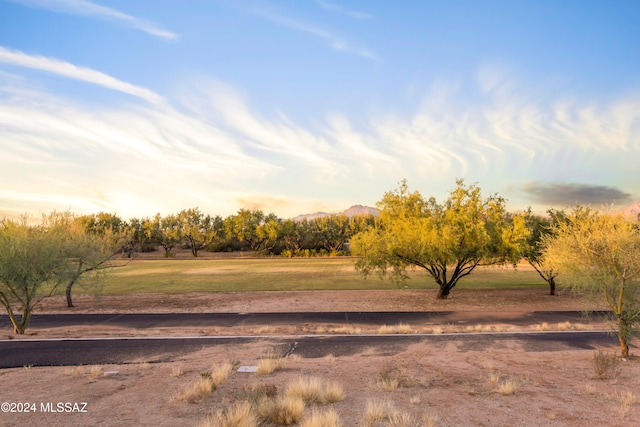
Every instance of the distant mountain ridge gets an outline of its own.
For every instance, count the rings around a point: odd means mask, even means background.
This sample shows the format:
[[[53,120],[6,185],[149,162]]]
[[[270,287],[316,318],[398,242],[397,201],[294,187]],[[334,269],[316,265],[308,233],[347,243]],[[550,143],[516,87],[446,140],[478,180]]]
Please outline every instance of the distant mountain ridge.
[[[638,216],[640,213],[640,201],[638,201],[619,211],[618,212],[624,215],[628,215],[634,218],[634,219],[639,217]]]
[[[335,213],[319,212],[308,214],[302,214],[292,218],[294,221],[311,220],[316,218],[334,215],[345,215],[349,217],[360,215],[370,215],[378,216],[378,210],[372,207],[360,205],[354,205],[344,211]]]

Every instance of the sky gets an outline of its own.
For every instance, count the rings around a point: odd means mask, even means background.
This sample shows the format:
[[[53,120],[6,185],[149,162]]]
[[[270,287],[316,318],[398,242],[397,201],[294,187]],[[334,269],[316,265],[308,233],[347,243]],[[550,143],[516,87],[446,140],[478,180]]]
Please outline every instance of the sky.
[[[627,206],[640,199],[640,5],[639,1],[543,0],[378,0],[189,0],[0,0],[0,216],[39,215],[55,210],[86,214],[109,211],[126,219],[170,214],[194,207],[213,215],[229,216],[242,208],[272,212],[283,218],[320,211],[339,212],[355,204],[373,205],[406,178],[410,189],[443,201],[459,179],[478,184],[486,195],[497,193],[506,198],[509,210],[563,208],[579,204]]]

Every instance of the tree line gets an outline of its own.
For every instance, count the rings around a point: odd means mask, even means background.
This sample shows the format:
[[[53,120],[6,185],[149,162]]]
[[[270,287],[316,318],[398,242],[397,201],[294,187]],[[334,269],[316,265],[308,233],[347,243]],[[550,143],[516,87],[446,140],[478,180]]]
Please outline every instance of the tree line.
[[[124,221],[115,215],[104,213],[80,216],[69,213],[54,213],[44,217],[40,225],[30,225],[25,217],[19,221],[5,219],[0,222],[0,302],[6,310],[16,333],[23,333],[36,303],[64,288],[68,305],[72,306],[72,289],[82,275],[98,275],[118,263],[126,262],[134,251],[147,251],[162,247],[165,256],[170,257],[175,247],[187,247],[196,258],[202,250],[219,251],[249,250],[257,254],[274,254],[296,256],[314,254],[337,255],[350,253],[355,256],[355,268],[363,274],[389,275],[394,282],[405,283],[410,269],[424,270],[438,285],[437,299],[445,299],[463,278],[471,274],[478,266],[516,263],[525,258],[549,285],[549,293],[554,296],[558,279],[563,286],[602,298],[616,322],[623,356],[628,357],[628,341],[640,318],[640,228],[637,220],[577,206],[570,211],[551,210],[545,215],[535,215],[529,210],[517,213],[507,212],[505,199],[497,194],[483,196],[479,186],[458,181],[446,200],[439,202],[433,197],[426,198],[402,181],[397,189],[386,193],[377,205],[380,214],[351,217],[336,215],[300,221],[285,220],[258,210],[242,209],[226,218],[207,215],[196,208],[181,211],[174,215]]]

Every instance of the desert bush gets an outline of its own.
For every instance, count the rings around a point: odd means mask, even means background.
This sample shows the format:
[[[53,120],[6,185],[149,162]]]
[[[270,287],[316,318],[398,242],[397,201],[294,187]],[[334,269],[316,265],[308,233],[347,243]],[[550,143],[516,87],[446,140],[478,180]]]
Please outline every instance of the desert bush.
[[[394,391],[399,387],[410,387],[415,385],[415,382],[408,377],[405,367],[392,363],[386,363],[383,367],[375,383],[376,387],[384,391],[390,392]]]
[[[619,378],[620,370],[620,360],[616,355],[607,353],[600,350],[597,350],[593,355],[591,361],[592,366],[597,377],[602,380]]]
[[[259,359],[258,366],[256,371],[256,375],[268,375],[272,373],[283,369],[284,365],[283,359],[273,359],[268,358],[264,359]]]
[[[95,379],[102,375],[102,368],[99,366],[92,366],[90,369],[90,374],[91,378]]]
[[[211,380],[216,388],[220,386],[227,378],[232,371],[233,367],[230,362],[223,362],[213,366],[211,372]]]
[[[176,396],[176,399],[190,403],[194,403],[211,394],[215,389],[214,383],[209,376],[201,376],[201,378],[187,386],[185,389]]]
[[[317,403],[321,402],[323,393],[323,386],[321,380],[315,377],[305,377],[301,376],[296,379],[287,385],[285,392],[286,397],[300,398],[307,403]]]
[[[342,385],[336,382],[330,382],[325,385],[322,397],[322,403],[332,403],[343,400],[345,396],[344,389]]]
[[[64,373],[65,376],[69,376],[76,377],[83,376],[85,372],[83,366],[77,366],[73,367],[69,367],[65,368]]]

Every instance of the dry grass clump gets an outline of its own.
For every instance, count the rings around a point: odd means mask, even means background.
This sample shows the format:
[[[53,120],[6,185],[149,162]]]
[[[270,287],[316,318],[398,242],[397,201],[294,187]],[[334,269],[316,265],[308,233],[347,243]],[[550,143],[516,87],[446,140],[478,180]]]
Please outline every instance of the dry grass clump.
[[[411,427],[418,426],[435,427],[439,417],[432,415],[424,415],[420,421],[410,414],[397,411],[391,402],[374,399],[369,399],[366,403],[362,424],[363,427],[374,427],[379,425],[384,422],[384,427]]]
[[[301,427],[340,427],[341,425],[340,420],[338,415],[335,411],[331,409],[326,411],[319,411],[314,409],[311,414],[302,421],[299,425]]]
[[[305,409],[305,401],[298,397],[284,396],[280,396],[275,399],[265,399],[260,402],[257,408],[259,418],[265,421],[278,425],[290,425],[298,422],[303,418]]]
[[[64,373],[65,376],[79,377],[84,375],[84,367],[82,366],[76,366],[74,367],[69,367],[65,368]]]
[[[409,378],[405,367],[393,364],[394,363],[388,363],[383,366],[378,378],[374,383],[375,387],[382,391],[391,392],[395,391],[398,387],[412,387],[416,383]]]
[[[499,382],[496,391],[499,395],[507,396],[515,394],[515,392],[517,388],[515,381],[511,379],[506,379]]]
[[[388,401],[375,400],[369,399],[371,400],[367,400],[364,412],[363,419],[363,427],[372,427],[377,423],[383,421],[387,419],[389,414],[393,412],[393,408],[392,404]]]
[[[285,395],[289,397],[296,397],[301,399],[307,403],[322,403],[324,404],[336,402],[344,399],[344,390],[341,384],[333,382],[325,383],[317,377],[303,377],[301,376],[287,385],[285,391]]]
[[[92,366],[90,369],[90,375],[92,379],[95,379],[99,377],[103,374],[102,368],[99,366]]]
[[[617,379],[620,374],[620,359],[614,354],[609,354],[598,349],[594,354],[591,360],[592,365],[597,377],[602,380],[606,380],[608,379],[613,380]]]
[[[395,325],[383,325],[379,328],[378,333],[381,334],[411,334],[413,331],[410,325],[402,323]]]
[[[268,358],[264,359],[259,359],[256,372],[257,375],[269,375],[274,372],[279,371],[283,369],[284,365],[283,359],[273,359]]]
[[[184,373],[182,366],[178,366],[180,365],[172,367],[171,376],[176,378],[182,376]]]
[[[629,412],[632,405],[637,402],[637,398],[632,391],[628,390],[626,391],[617,393],[616,397],[619,403],[618,410],[621,419],[625,419]]]
[[[208,418],[200,422],[196,427],[254,427],[258,426],[258,419],[250,403],[245,401],[235,403],[229,407],[221,409]]]
[[[258,375],[269,375],[274,372],[282,370],[284,367],[284,361],[282,357],[282,352],[275,348],[271,348],[265,352],[258,362],[258,367],[256,373]]]
[[[186,387],[183,391],[176,396],[177,400],[185,401],[190,403],[194,403],[209,395],[223,383],[231,372],[233,368],[229,362],[224,362],[213,366],[211,372],[205,372],[200,374],[200,379]]]

